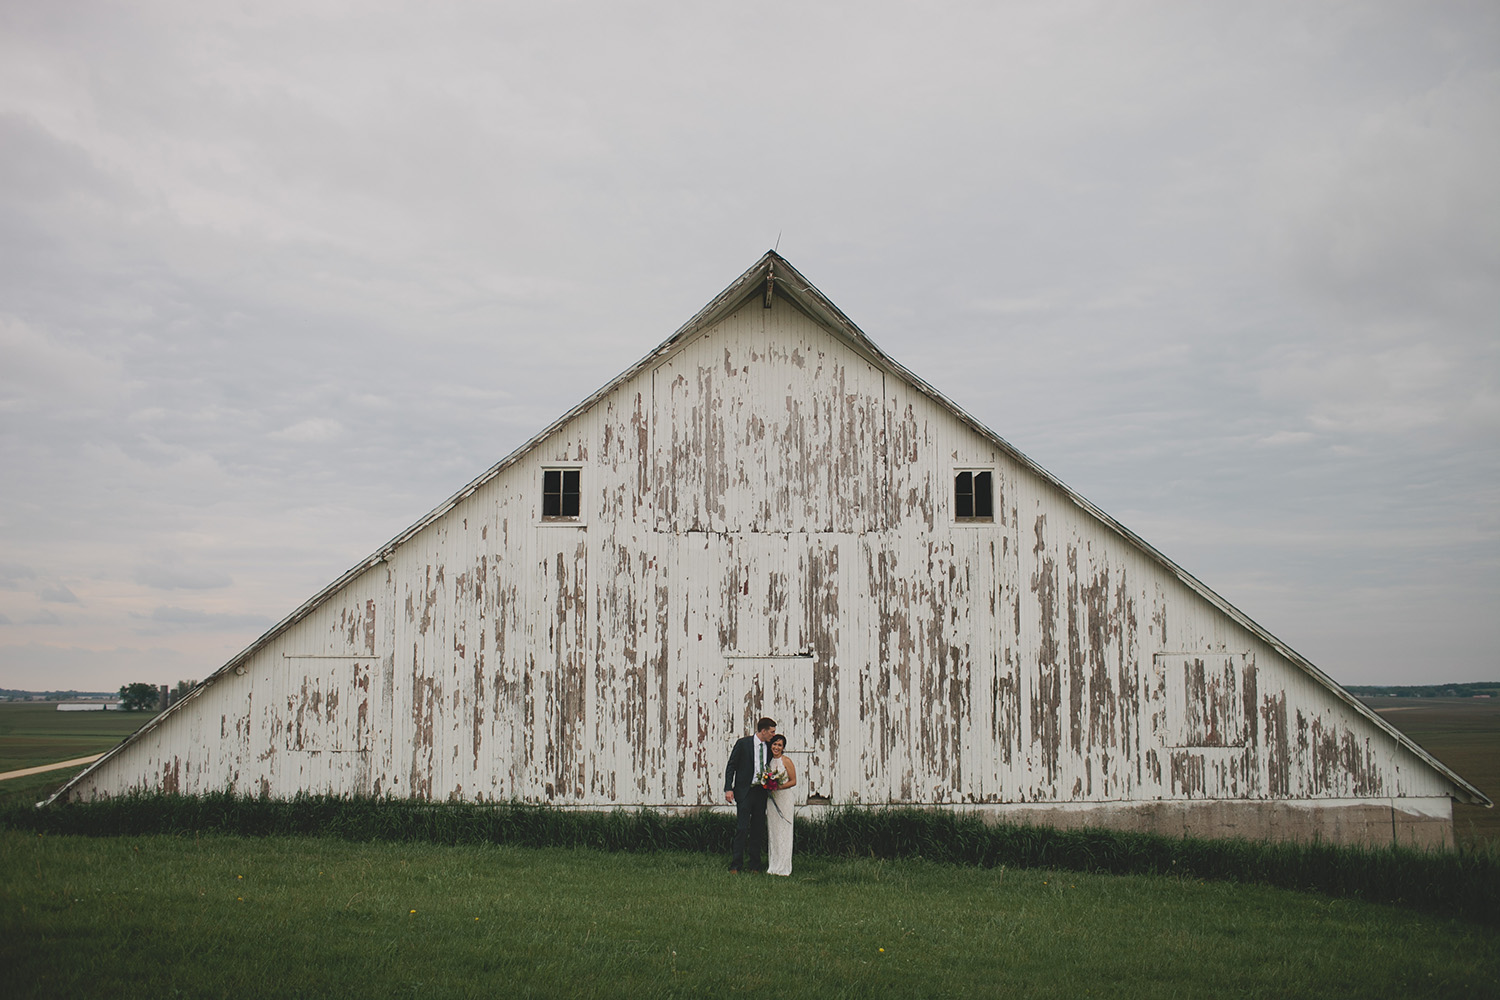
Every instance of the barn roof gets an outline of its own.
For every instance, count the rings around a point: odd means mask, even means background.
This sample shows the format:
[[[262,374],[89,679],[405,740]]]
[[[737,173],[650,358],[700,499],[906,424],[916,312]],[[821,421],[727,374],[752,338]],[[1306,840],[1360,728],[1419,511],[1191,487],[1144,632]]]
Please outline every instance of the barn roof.
[[[751,297],[779,298],[797,307],[870,361],[919,390],[1039,478],[1063,493],[1073,504],[1129,542],[1213,606],[1285,657],[1288,661],[1451,782],[1455,799],[1491,807],[1490,798],[1353,696],[1302,656],[1139,536],[1079,494],[915,374],[884,353],[844,313],[774,249],[764,255],[660,345],[384,545],[324,588],[200,683],[198,687],[69,782],[47,801],[54,801],[91,772],[194,701],[196,694],[244,663],[366,571],[387,560],[394,551],[536,448],[539,444],[620,385],[744,305]]]

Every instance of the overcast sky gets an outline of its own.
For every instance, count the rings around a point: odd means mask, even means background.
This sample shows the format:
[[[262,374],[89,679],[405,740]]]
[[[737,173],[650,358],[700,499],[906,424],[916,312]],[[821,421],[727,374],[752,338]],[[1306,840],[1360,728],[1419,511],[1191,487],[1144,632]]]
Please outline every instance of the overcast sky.
[[[656,346],[773,244],[890,354],[1345,684],[1500,679],[1500,5],[1493,3],[567,3],[0,2],[0,687],[98,690],[206,676],[293,608]]]

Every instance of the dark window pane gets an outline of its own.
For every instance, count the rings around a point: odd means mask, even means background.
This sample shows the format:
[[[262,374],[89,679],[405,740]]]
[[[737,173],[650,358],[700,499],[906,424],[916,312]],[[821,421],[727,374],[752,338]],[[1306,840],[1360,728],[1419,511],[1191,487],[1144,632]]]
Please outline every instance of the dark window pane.
[[[993,518],[991,479],[991,472],[975,473],[974,480],[974,517],[979,518]]]
[[[580,512],[580,492],[581,474],[579,470],[544,470],[542,514],[544,518],[577,518]]]
[[[562,491],[562,472],[558,470],[546,470],[544,474],[543,503],[542,512],[544,517],[555,517],[561,515]]]
[[[957,475],[955,483],[955,513],[958,518],[973,518],[974,500],[972,474],[968,472],[962,472]]]

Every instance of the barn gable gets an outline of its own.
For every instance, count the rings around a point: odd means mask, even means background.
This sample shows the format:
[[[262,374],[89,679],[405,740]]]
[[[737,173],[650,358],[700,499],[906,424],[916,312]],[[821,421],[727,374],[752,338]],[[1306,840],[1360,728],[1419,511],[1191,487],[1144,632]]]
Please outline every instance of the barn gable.
[[[777,717],[800,757],[811,803],[952,805],[1056,823],[1093,822],[1187,832],[1435,842],[1451,837],[1450,798],[1488,803],[1484,796],[1171,561],[1065,486],[881,351],[783,258],[769,252],[661,346],[313,598],[202,683],[192,694],[58,792],[66,800],[147,788],[291,795],[301,791],[603,806],[689,807],[716,804],[727,742],[763,711]]]

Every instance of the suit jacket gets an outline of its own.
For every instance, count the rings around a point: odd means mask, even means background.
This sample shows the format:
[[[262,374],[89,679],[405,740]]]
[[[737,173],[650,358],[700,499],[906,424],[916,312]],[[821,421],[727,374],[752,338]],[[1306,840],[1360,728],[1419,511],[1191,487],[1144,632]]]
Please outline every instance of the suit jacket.
[[[734,791],[738,797],[750,791],[754,786],[756,771],[756,744],[758,740],[753,734],[737,740],[731,752],[725,774],[725,791]]]

